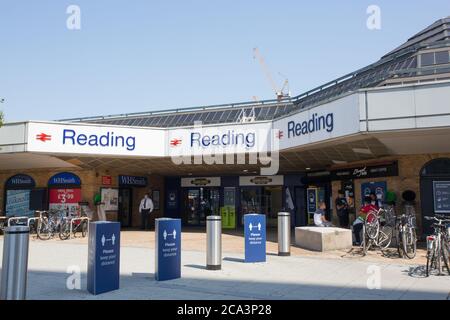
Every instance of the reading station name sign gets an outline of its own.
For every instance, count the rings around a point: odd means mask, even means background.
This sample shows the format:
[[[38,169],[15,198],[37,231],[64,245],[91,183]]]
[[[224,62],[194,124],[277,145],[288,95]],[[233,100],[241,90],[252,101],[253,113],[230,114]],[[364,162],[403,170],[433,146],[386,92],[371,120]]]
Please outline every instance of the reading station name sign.
[[[174,129],[143,128],[112,126],[95,124],[27,122],[27,146],[26,151],[59,154],[78,154],[101,155],[167,157],[185,155],[224,153],[246,153],[278,151],[357,133],[359,132],[359,104],[358,95],[351,95],[321,106],[303,111],[278,120],[252,123],[196,126],[190,128]]]

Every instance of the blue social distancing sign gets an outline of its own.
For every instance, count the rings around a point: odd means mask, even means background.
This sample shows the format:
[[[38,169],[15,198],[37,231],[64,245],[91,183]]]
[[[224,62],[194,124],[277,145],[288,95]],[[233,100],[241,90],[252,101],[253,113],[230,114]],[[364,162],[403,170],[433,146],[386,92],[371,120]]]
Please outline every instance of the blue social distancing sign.
[[[160,218],[155,220],[155,235],[156,239],[155,262],[155,277],[157,281],[162,281],[176,279],[181,277],[181,219]]]
[[[259,214],[248,214],[244,216],[245,238],[245,263],[266,262],[266,216]]]
[[[120,223],[116,222],[91,222],[89,225],[88,263],[87,284],[87,288],[89,292],[95,295],[119,289],[120,267]]]

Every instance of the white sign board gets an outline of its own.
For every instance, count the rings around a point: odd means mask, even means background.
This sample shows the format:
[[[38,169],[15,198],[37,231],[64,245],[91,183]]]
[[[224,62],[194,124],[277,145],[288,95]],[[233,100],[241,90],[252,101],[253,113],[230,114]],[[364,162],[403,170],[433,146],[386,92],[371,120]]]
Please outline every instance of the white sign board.
[[[28,140],[27,151],[36,152],[83,154],[107,155],[130,156],[163,156],[165,153],[165,130],[130,128],[95,125],[65,124],[32,122],[28,124]]]
[[[348,135],[358,133],[360,129],[359,104],[359,97],[356,93],[348,96],[314,108],[312,108],[274,122],[274,131],[278,133],[280,149],[286,149],[331,139]]]
[[[197,127],[186,129],[177,129],[169,130],[168,134],[169,156],[182,156],[226,154],[251,153],[266,151],[270,148],[269,135],[271,132],[271,123],[259,123],[257,124],[221,125],[213,126]]]
[[[199,178],[182,178],[181,181],[181,187],[220,187],[221,185],[221,178],[219,177],[203,177]]]
[[[243,176],[239,177],[239,185],[242,186],[280,186],[284,185],[284,176],[280,175],[276,176]]]

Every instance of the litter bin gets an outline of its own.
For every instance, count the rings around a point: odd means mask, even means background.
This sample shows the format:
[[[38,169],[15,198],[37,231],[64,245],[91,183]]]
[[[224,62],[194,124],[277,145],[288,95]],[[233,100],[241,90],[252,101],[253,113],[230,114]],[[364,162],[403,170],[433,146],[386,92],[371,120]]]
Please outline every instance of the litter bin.
[[[29,226],[12,226],[4,229],[4,238],[3,253],[0,294],[0,300],[24,300],[26,296],[28,259],[29,243]]]
[[[281,212],[279,213],[278,214],[278,255],[281,256],[290,256],[291,229],[290,217],[290,213],[286,212]]]
[[[222,256],[221,249],[222,225],[222,221],[221,216],[208,216],[207,219],[207,270],[221,270],[221,265]]]

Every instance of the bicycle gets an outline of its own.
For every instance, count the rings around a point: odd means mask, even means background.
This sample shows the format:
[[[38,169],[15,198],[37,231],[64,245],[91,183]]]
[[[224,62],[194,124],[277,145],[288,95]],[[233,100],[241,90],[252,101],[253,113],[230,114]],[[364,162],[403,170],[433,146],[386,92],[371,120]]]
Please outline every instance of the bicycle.
[[[374,211],[370,211],[367,215],[363,227],[363,236],[362,243],[363,255],[365,256],[372,247],[376,247],[380,248],[382,252],[387,249],[388,249],[392,241],[393,228],[391,224],[386,222],[391,221],[390,216],[390,212],[382,208],[378,209],[380,210]]]
[[[75,238],[77,233],[77,232],[81,232],[82,238],[86,237],[87,233],[88,222],[86,220],[88,219],[80,219],[80,217],[74,216],[70,217],[66,217],[61,223],[60,231],[59,232],[59,236],[61,240],[66,240],[70,238],[71,234],[71,232]],[[81,218],[87,218],[87,216],[82,214]]]
[[[63,211],[53,210],[48,211],[40,211],[40,215],[41,215],[38,226],[38,230],[37,235],[39,239],[44,240],[48,240],[54,237],[55,233],[60,231],[61,223],[67,214]]]
[[[397,248],[399,256],[402,258],[405,256],[409,259],[415,259],[417,252],[417,238],[416,229],[415,216],[408,214],[403,214],[396,218],[396,226]]]
[[[447,270],[450,276],[450,237],[447,224],[450,224],[450,219],[443,215],[436,215],[435,217],[425,216],[424,218],[429,221],[436,221],[433,223],[434,233],[435,234],[427,236],[427,254],[426,275],[428,278],[430,274],[433,267],[438,270],[438,275],[442,275],[443,268],[442,261]]]

